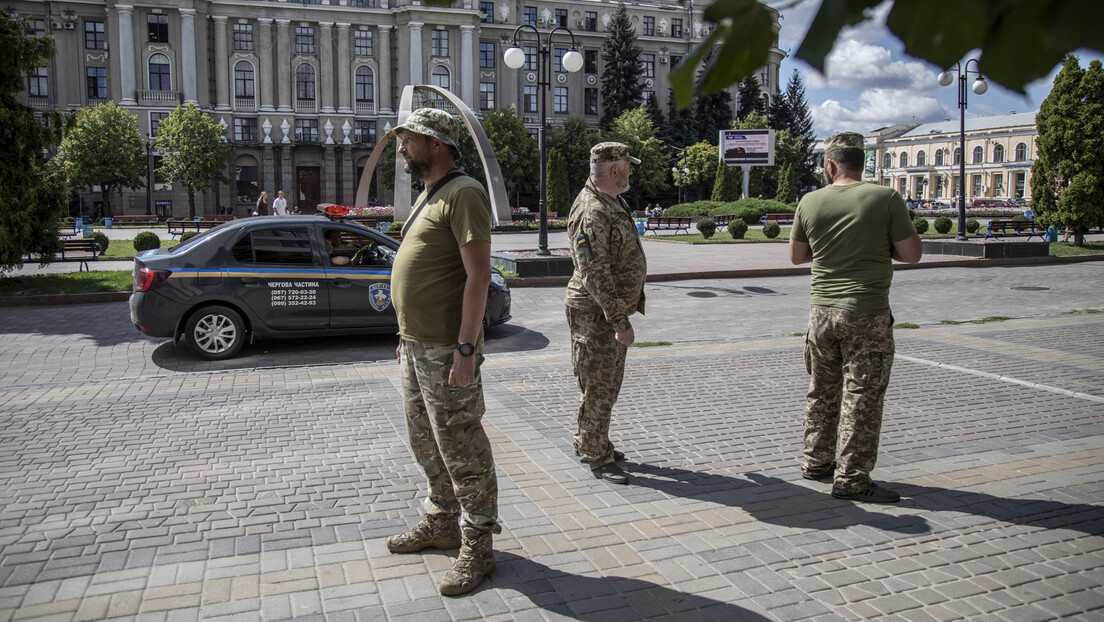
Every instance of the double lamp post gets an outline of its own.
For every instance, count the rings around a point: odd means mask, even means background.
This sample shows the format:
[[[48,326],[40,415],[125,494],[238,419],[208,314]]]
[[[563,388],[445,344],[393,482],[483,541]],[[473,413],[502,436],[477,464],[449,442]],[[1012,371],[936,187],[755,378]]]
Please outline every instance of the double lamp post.
[[[988,90],[988,85],[980,71],[977,59],[968,59],[965,64],[956,63],[955,70],[959,82],[958,97],[958,106],[960,110],[959,171],[959,182],[958,186],[959,204],[958,223],[956,237],[956,241],[966,241],[965,219],[966,209],[965,205],[966,197],[965,161],[966,157],[965,134],[965,111],[967,107],[967,80],[970,73],[970,62],[974,63],[973,72],[977,77],[972,86],[973,92],[978,95],[984,94]],[[949,86],[955,79],[955,74],[949,69],[940,73],[937,79],[940,86]]]
[[[513,35],[513,46],[504,52],[504,63],[511,69],[523,69],[536,71],[536,79],[540,120],[538,131],[538,144],[540,153],[539,202],[539,224],[538,255],[549,255],[548,244],[546,189],[547,152],[545,134],[547,119],[547,94],[551,87],[551,62],[553,54],[552,41],[553,35],[561,31],[571,38],[571,48],[564,53],[560,62],[566,72],[576,72],[583,68],[583,57],[578,51],[574,35],[570,29],[559,26],[548,32],[542,40],[541,33],[533,26],[524,23],[516,28]],[[530,55],[520,47],[521,35],[530,31],[536,43],[537,61],[535,65],[531,62]]]

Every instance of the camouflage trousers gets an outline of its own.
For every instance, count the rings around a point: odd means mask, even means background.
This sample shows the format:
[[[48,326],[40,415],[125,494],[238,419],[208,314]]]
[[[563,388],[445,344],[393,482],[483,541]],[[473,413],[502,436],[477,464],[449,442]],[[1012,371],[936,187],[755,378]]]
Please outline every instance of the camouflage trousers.
[[[593,469],[613,461],[613,446],[608,437],[613,406],[616,402],[622,385],[627,347],[616,341],[614,327],[605,318],[601,310],[583,310],[567,306],[566,313],[571,336],[573,370],[581,393],[581,402],[578,412],[578,429],[574,437],[576,451]]]
[[[477,344],[475,376],[471,385],[453,388],[448,386],[448,377],[456,347],[401,340],[401,369],[406,422],[411,448],[428,481],[428,495],[424,503],[425,514],[461,514],[461,525],[466,532],[498,532],[497,517],[498,487],[490,442],[481,424],[485,408],[480,369],[483,358],[483,343],[481,338]]]
[[[833,491],[840,494],[852,494],[863,491],[871,482],[871,473],[876,463],[882,420],[884,397],[888,385],[895,350],[890,313],[873,315],[844,309],[813,305],[811,309],[805,349],[806,368],[812,377],[808,393],[804,423],[804,469],[811,472],[822,471],[829,467],[839,451]]]

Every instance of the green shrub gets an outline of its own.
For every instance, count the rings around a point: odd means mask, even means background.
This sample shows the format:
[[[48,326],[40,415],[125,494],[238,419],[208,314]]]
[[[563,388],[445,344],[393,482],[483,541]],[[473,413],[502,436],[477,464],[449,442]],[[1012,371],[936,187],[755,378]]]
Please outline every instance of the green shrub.
[[[937,232],[941,234],[947,234],[951,230],[953,223],[949,217],[945,216],[939,216],[934,223],[934,227]]]
[[[200,234],[198,231],[190,231],[183,233],[180,237],[180,242],[182,243],[195,236]]]
[[[909,218],[914,220],[918,217],[916,210],[909,208],[908,211]]]
[[[152,249],[157,249],[161,247],[161,241],[157,235],[157,234],[150,231],[144,231],[137,234],[134,239],[133,244],[136,251],[144,251]]]
[[[743,239],[748,231],[748,224],[742,220],[732,220],[728,226],[728,231],[733,239]]]
[[[105,219],[106,218],[102,217],[96,221],[96,225],[102,227],[106,225]]]
[[[392,222],[388,227],[387,231],[401,231],[404,223],[402,222]]]
[[[975,219],[968,219],[965,224],[966,230],[968,233],[973,234],[977,232],[980,227],[980,223]]]
[[[1028,217],[1022,214],[1018,214],[1011,219],[1014,221],[1029,221],[1032,220]]]
[[[929,227],[929,224],[926,218],[917,218],[912,221],[915,229],[918,234],[922,234],[926,233]]]
[[[687,217],[698,218],[713,215],[713,210],[719,205],[723,205],[723,203],[711,201],[698,201],[694,202],[678,204],[667,208],[663,211],[663,216],[672,217]]]
[[[763,227],[763,233],[766,238],[770,239],[774,239],[778,237],[781,231],[781,228],[778,223],[774,222],[767,222]]]
[[[106,252],[108,248],[110,243],[110,239],[104,233],[96,231],[92,233],[90,237],[96,241],[99,244],[101,253]]]
[[[701,218],[696,224],[697,229],[698,229],[706,240],[712,237],[716,230],[716,226],[715,221],[710,218]]]

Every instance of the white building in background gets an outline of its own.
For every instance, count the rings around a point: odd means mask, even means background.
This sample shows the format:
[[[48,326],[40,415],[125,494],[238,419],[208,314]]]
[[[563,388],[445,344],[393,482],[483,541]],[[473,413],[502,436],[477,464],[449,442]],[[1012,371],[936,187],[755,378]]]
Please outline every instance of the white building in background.
[[[197,199],[197,212],[212,213],[225,205],[241,215],[251,209],[260,190],[285,190],[292,206],[309,211],[318,202],[349,203],[354,199],[356,182],[376,139],[395,125],[400,90],[406,84],[433,84],[453,91],[477,113],[515,105],[533,132],[538,126],[538,97],[546,97],[549,122],[556,126],[569,115],[582,115],[596,125],[601,111],[602,43],[617,2],[608,0],[506,1],[455,0],[443,8],[417,0],[65,0],[54,2],[11,0],[4,6],[12,16],[31,18],[35,34],[53,34],[59,53],[31,77],[21,99],[35,108],[68,111],[110,100],[136,114],[142,134],[155,137],[158,123],[181,103],[194,102],[221,122],[239,154],[226,173],[233,181]],[[643,53],[642,71],[646,89],[666,111],[670,72],[710,31],[701,14],[708,3],[633,0],[627,7]],[[539,29],[542,40],[556,26],[570,27],[585,61],[578,74],[564,71],[559,61],[572,39],[560,31],[552,40],[554,63],[550,89],[539,89],[535,42],[530,33],[520,39],[533,60],[519,71],[506,68],[501,58],[522,23]],[[186,193],[156,184],[148,207],[145,191],[125,192],[115,213],[178,215],[187,213]],[[779,91],[779,65],[785,53],[777,48],[778,16],[775,12],[775,44],[758,77],[770,102]],[[99,197],[84,192],[89,207]],[[729,89],[735,101],[738,84]]]

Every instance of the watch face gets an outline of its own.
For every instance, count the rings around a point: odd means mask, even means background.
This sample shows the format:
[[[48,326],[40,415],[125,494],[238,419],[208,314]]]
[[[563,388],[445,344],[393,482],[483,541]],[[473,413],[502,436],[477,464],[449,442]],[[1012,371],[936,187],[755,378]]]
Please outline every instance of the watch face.
[[[464,356],[472,356],[475,352],[475,348],[472,344],[465,342],[460,342],[457,346],[457,350]]]

